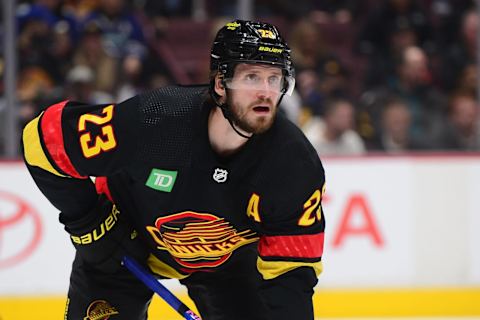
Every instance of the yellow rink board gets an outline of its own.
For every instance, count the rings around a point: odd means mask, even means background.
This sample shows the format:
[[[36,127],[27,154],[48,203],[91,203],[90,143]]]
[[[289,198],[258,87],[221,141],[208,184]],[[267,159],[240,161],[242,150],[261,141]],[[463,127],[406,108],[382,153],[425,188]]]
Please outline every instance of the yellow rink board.
[[[434,316],[480,316],[480,287],[465,289],[418,289],[414,290],[408,289],[401,290],[397,289],[387,290],[339,290],[325,289],[317,292],[314,297],[315,315],[319,317],[345,317]],[[0,297],[0,320],[63,319],[65,297]],[[152,303],[149,314],[151,320],[168,319],[182,319],[164,302],[156,296]],[[192,301],[185,296],[179,296],[188,306],[193,306]],[[243,302],[239,301],[239,306]]]

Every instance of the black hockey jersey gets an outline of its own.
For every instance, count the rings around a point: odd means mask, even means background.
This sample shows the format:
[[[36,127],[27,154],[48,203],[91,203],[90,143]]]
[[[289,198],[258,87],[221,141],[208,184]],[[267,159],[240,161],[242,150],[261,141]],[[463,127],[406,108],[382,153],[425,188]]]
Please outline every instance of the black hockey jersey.
[[[207,275],[213,279],[224,272],[258,272],[272,288],[293,285],[287,276],[296,272],[304,281],[296,282],[292,290],[311,291],[322,268],[321,262],[324,238],[324,219],[321,202],[325,186],[324,171],[316,152],[298,128],[280,114],[267,132],[253,136],[237,153],[228,157],[219,157],[212,149],[209,142],[207,125],[209,112],[213,106],[209,103],[207,87],[192,87],[170,86],[139,95],[119,104],[101,105],[87,105],[66,101],[51,106],[26,126],[23,135],[24,157],[33,175],[41,172],[35,180],[44,194],[63,214],[78,216],[92,206],[99,191],[107,193],[122,213],[127,215],[152,252],[149,264],[153,272],[165,277],[184,279],[197,274]],[[88,177],[96,177],[96,188]]]

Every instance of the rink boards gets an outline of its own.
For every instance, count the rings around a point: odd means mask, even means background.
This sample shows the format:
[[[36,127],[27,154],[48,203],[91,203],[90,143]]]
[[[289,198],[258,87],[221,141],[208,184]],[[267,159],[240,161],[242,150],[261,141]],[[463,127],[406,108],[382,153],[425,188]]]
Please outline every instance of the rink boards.
[[[327,225],[324,259],[325,270],[320,278],[315,297],[316,314],[326,317],[426,315],[466,315],[480,316],[480,199],[480,156],[369,157],[349,158],[323,158],[327,181],[327,193],[323,202]],[[20,162],[3,162],[0,166],[0,320],[21,319],[21,312],[33,312],[40,320],[39,312],[62,314],[64,306],[63,296],[67,289],[73,250],[62,227],[58,222],[57,212],[41,195]],[[162,305],[156,301],[152,307],[152,314],[163,314]],[[171,284],[175,292],[183,292],[179,284]],[[7,312],[16,312],[16,317],[9,317]]]

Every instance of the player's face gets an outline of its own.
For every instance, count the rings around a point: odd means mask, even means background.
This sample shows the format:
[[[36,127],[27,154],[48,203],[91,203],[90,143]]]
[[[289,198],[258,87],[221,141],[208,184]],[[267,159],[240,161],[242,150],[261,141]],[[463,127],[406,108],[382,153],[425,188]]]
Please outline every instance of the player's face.
[[[264,132],[270,128],[274,120],[277,110],[277,106],[283,86],[283,79],[282,70],[278,67],[259,64],[238,64],[235,69],[233,78],[224,80],[228,89],[227,103],[232,113],[234,124],[244,131],[251,133],[260,133]]]

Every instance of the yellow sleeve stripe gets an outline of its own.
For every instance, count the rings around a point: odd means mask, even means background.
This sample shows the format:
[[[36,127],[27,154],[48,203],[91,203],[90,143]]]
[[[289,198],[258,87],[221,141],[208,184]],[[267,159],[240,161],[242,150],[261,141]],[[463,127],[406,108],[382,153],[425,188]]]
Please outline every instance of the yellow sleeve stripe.
[[[36,166],[49,172],[61,177],[67,177],[57,171],[51,164],[47,158],[41,144],[40,139],[38,128],[39,122],[41,115],[40,115],[29,122],[25,127],[23,131],[23,136],[22,136],[24,148],[24,155],[27,163],[32,166]]]
[[[270,280],[299,267],[304,267],[304,266],[313,268],[317,277],[320,275],[323,270],[323,265],[321,261],[316,262],[312,263],[304,262],[278,261],[267,261],[263,260],[259,257],[257,260],[257,270],[261,273],[264,280]]]
[[[187,277],[189,275],[182,274],[177,271],[172,267],[158,259],[158,258],[151,254],[150,254],[147,260],[148,265],[151,271],[156,274],[167,278],[174,279],[182,279]]]

